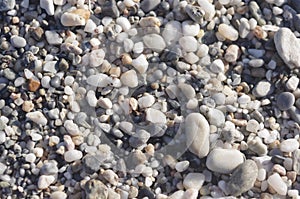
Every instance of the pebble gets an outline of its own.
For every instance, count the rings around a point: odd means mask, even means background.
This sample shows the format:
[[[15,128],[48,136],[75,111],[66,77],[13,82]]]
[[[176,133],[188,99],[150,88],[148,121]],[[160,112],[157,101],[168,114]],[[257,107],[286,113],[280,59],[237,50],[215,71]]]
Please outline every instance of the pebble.
[[[232,41],[236,41],[238,39],[239,35],[238,31],[234,29],[235,28],[226,24],[223,23],[218,26],[218,31],[224,38],[229,40]]]
[[[208,120],[210,125],[215,125],[217,127],[222,127],[225,123],[225,116],[223,112],[217,109],[215,109],[211,108],[211,110],[210,108],[207,114]]]
[[[146,120],[152,123],[158,124],[160,123],[165,124],[167,122],[166,115],[162,112],[159,110],[157,110],[153,108],[149,108],[147,109],[146,110]]]
[[[199,33],[200,32],[200,28],[199,24],[196,23],[192,21],[184,21],[182,24],[182,32],[184,36],[197,36]]]
[[[288,81],[287,80],[286,85],[287,89],[292,90],[290,91],[294,91],[298,88],[299,82],[300,81],[298,77],[294,76],[290,77]]]
[[[100,198],[104,198],[107,199],[108,197],[108,189],[100,180],[92,179],[88,181],[87,181],[84,186],[85,197],[88,199]]]
[[[271,83],[265,80],[261,80],[263,81],[258,82],[255,86],[252,91],[252,94],[256,97],[264,97],[272,93],[274,88],[273,87]]]
[[[45,34],[47,42],[51,45],[58,45],[62,44],[63,40],[60,36],[56,31],[45,31]]]
[[[89,18],[90,18],[90,12],[88,10],[82,9],[75,9],[75,10],[68,12],[63,13],[60,19],[63,26],[84,26]]]
[[[294,105],[295,101],[295,97],[292,93],[288,92],[284,92],[280,93],[277,97],[277,101],[276,99],[277,105],[277,106],[280,110],[284,111],[288,110]]]
[[[132,66],[140,73],[143,74],[147,71],[149,64],[146,57],[142,54],[141,55],[131,61]]]
[[[231,44],[226,50],[226,52],[224,56],[225,60],[228,62],[236,62],[240,55],[240,50],[238,46],[234,44]]]
[[[7,166],[5,164],[1,163],[0,164],[0,175],[3,175],[5,171],[7,168]]]
[[[190,152],[194,153],[196,155],[200,158],[206,157],[209,151],[209,138],[210,130],[209,125],[205,117],[199,113],[190,113],[185,119],[185,128],[186,140],[186,144],[188,147]]]
[[[199,173],[188,173],[185,177],[183,181],[183,185],[185,189],[193,189],[200,190],[205,180],[205,176],[203,174]]]
[[[210,70],[214,73],[218,74],[219,73],[223,73],[224,71],[225,66],[224,65],[223,61],[221,59],[217,59],[213,61],[210,66]]]
[[[283,140],[280,144],[280,150],[283,152],[293,152],[299,148],[299,143],[297,139],[285,139],[287,140]]]
[[[52,193],[51,192],[50,199],[67,199],[67,194],[64,192],[60,191],[56,191]]]
[[[155,102],[155,97],[152,95],[148,95],[144,96],[138,99],[138,106],[141,108],[148,108],[152,106]]]
[[[182,48],[185,52],[194,52],[196,51],[198,47],[198,43],[196,39],[194,37],[190,36],[184,36],[179,39],[179,43]]]
[[[285,196],[287,193],[287,189],[288,189],[286,184],[283,180],[278,173],[275,173],[270,176],[269,177],[267,181],[269,185],[270,186],[280,195],[281,195]]]
[[[205,12],[201,7],[197,6],[193,6],[189,4],[189,5],[186,6],[185,9],[186,12],[191,19],[197,23],[201,24],[203,23],[203,19],[205,14]]]
[[[260,129],[260,124],[254,119],[252,119],[247,122],[246,130],[253,133],[257,133]]]
[[[72,150],[71,150],[64,153],[64,160],[67,162],[72,162],[78,160],[80,160],[83,156],[82,152],[78,150],[74,150],[76,149]]]
[[[216,13],[215,8],[214,4],[213,6],[212,3],[210,1],[206,0],[199,0],[197,1],[199,5],[202,9],[203,9],[205,13],[204,18],[205,16],[205,20],[210,21],[212,20]]]
[[[53,182],[54,184],[55,178],[55,177],[50,175],[41,175],[38,180],[38,183],[37,184],[39,189],[47,189]]]
[[[182,172],[186,170],[186,168],[187,170],[190,164],[189,161],[182,161],[177,163],[176,162],[175,168],[178,172]]]
[[[258,173],[258,168],[256,164],[253,160],[246,160],[245,162],[241,164],[236,168],[232,174],[228,183],[228,190],[230,194],[234,196],[238,196],[245,192],[249,190],[253,187],[257,177]]]
[[[146,13],[155,9],[161,2],[161,0],[145,0],[141,2],[140,6],[142,10]]]
[[[296,53],[300,48],[300,41],[299,41],[291,30],[287,28],[280,28],[275,34],[274,38],[274,42],[276,47],[276,49],[279,55],[288,67],[291,69],[300,67],[300,58]]]
[[[98,105],[103,108],[106,109],[110,109],[114,106],[113,105],[110,99],[108,98],[100,98],[98,101]]]
[[[53,0],[40,0],[40,7],[44,9],[46,10],[44,11],[46,11],[48,15],[53,16],[55,12],[54,4]]]
[[[129,30],[131,27],[131,25],[128,19],[124,17],[119,17],[116,19],[116,23],[120,25],[122,28],[124,32]]]
[[[115,0],[110,0],[112,1],[104,1],[106,2],[102,5],[101,6],[101,14],[104,16],[109,17],[116,18],[120,16],[120,12],[117,5]]]
[[[114,171],[110,170],[105,170],[102,174],[102,175],[104,178],[106,180],[111,184],[116,186],[118,184],[118,180],[119,180],[118,176]]]
[[[129,88],[134,88],[138,86],[138,81],[137,72],[136,74],[135,70],[130,70],[126,72],[121,75],[120,79],[123,85],[124,84],[126,86],[131,87]]]
[[[169,21],[166,25],[165,23],[165,27],[162,32],[162,35],[165,41],[168,46],[171,46],[179,40],[181,36],[182,30],[182,26],[180,22],[171,20],[173,21]]]
[[[0,3],[0,12],[2,12],[14,9],[14,8],[16,4],[15,0],[1,0]]]
[[[159,52],[158,53],[165,49],[166,45],[165,41],[164,40],[160,35],[156,34],[149,34],[143,37],[143,41],[146,47],[147,47],[155,52]]]
[[[254,152],[260,156],[263,156],[267,154],[268,150],[268,146],[263,143],[261,138],[257,136],[253,139],[249,140],[247,143],[249,149]]]
[[[27,43],[25,39],[22,37],[16,35],[12,35],[14,36],[11,36],[10,41],[13,47],[14,46],[16,48],[21,48],[25,47]]]
[[[207,157],[206,164],[207,168],[214,172],[216,172],[224,174],[229,174],[238,166],[243,163],[245,158],[243,154],[239,151],[235,149],[227,149],[217,148],[215,149],[214,149],[209,153]],[[232,161],[225,161],[229,159]]]
[[[54,175],[58,173],[58,171],[57,162],[54,160],[50,160],[50,161],[43,163],[45,164],[41,167],[40,172],[43,175]]]
[[[47,118],[44,115],[44,114],[39,111],[34,111],[36,112],[31,112],[26,114],[26,118],[27,118],[35,123],[39,125],[45,126],[48,122]]]

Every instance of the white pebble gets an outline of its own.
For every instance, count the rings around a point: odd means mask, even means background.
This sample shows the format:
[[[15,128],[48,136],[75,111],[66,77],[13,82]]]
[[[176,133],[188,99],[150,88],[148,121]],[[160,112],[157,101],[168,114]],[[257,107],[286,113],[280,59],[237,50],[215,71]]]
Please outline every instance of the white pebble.
[[[38,184],[37,184],[39,189],[45,189],[49,187],[55,180],[55,177],[53,176],[47,175],[43,175],[39,177]]]
[[[269,177],[267,181],[269,185],[270,186],[280,195],[281,195],[285,196],[287,193],[287,186],[285,182],[283,180],[278,173],[275,173],[270,176]]]
[[[44,115],[44,114],[39,111],[34,111],[36,112],[31,112],[26,114],[26,117],[37,124],[42,125],[43,125],[43,126],[47,124],[48,120],[47,119]]]
[[[292,152],[299,148],[299,143],[297,139],[287,139],[283,141],[280,144],[280,150],[283,152]]]
[[[148,62],[145,55],[142,54],[135,59],[134,60],[133,58],[132,65],[135,69],[137,69],[138,72],[142,74],[146,72],[148,68],[149,63]]]
[[[188,173],[185,177],[183,181],[183,186],[187,189],[194,188],[192,189],[200,190],[205,180],[205,176],[203,174],[199,173]]]
[[[190,36],[184,36],[179,39],[179,43],[183,50],[187,52],[194,52],[196,51],[198,47],[198,43],[196,39],[194,37]]]
[[[51,16],[55,15],[54,14],[54,5],[53,0],[40,0],[40,7],[46,10],[47,14]]]
[[[148,108],[146,111],[146,120],[152,123],[161,123],[165,124],[167,122],[166,117],[166,115],[160,111],[152,108]]]
[[[236,41],[238,39],[239,35],[238,31],[233,27],[223,23],[224,24],[220,24],[218,28],[218,32],[225,38],[232,41]]]
[[[72,162],[78,160],[80,160],[83,156],[82,152],[78,150],[74,149],[75,150],[71,150],[64,153],[64,160],[67,162]]]
[[[138,79],[137,74],[133,69],[126,72],[121,75],[120,79],[122,83],[123,84],[131,88],[134,88],[138,86]]]

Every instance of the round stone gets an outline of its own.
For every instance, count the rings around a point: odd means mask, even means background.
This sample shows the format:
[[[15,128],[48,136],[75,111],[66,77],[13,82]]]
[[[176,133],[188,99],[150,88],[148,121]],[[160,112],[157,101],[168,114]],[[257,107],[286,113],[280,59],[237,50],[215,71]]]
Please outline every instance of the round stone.
[[[65,153],[64,154],[64,158],[66,162],[71,162],[81,159],[83,156],[82,152],[78,150],[74,150],[76,149],[68,151]]]
[[[277,105],[280,110],[285,111],[291,108],[295,102],[295,97],[292,93],[288,92],[283,92],[279,94],[277,98]]]
[[[243,163],[245,158],[243,154],[239,151],[235,149],[228,149],[216,148],[211,151],[207,157],[206,164],[207,168],[208,168],[212,171],[224,174],[229,174],[239,165]],[[229,159],[232,161],[225,161]]]
[[[21,48],[25,47],[27,43],[25,39],[22,37],[15,35],[13,35],[10,40],[12,45],[17,48]]]
[[[295,150],[299,148],[299,141],[296,139],[289,139],[282,141],[280,145],[280,150],[283,152],[294,152]]]

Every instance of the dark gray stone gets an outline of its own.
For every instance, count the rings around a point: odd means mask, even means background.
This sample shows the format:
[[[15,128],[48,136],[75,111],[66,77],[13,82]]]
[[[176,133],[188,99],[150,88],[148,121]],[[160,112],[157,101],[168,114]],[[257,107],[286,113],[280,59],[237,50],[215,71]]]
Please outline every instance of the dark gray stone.
[[[230,194],[234,196],[238,196],[245,192],[249,190],[254,186],[254,181],[255,183],[258,173],[258,169],[256,163],[252,160],[246,160],[246,161],[238,166],[234,171],[228,183],[228,190]]]
[[[140,5],[141,9],[146,13],[150,11],[155,9],[161,2],[161,0],[143,0]]]
[[[289,92],[282,92],[282,93],[278,95],[277,100],[277,105],[280,110],[285,111],[291,108],[295,102],[295,98],[293,94]]]

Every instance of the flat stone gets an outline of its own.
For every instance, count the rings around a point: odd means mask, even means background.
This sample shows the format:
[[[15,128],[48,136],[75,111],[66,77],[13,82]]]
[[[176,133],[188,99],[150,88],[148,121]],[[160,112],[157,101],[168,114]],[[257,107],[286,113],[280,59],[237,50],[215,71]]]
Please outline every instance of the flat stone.
[[[47,124],[48,122],[47,118],[44,115],[44,114],[39,111],[34,111],[36,112],[31,112],[26,114],[26,118],[27,118],[34,122],[35,123],[43,126]]]
[[[214,172],[216,172],[224,174],[228,174],[232,173],[235,168],[244,162],[245,157],[244,156],[241,152],[235,149],[227,149],[218,148],[214,149],[209,153],[207,157],[206,164],[207,168]],[[230,159],[230,161],[226,160]]]
[[[21,48],[25,47],[27,43],[25,39],[22,37],[16,35],[12,35],[14,36],[11,36],[10,41],[13,47],[14,46],[16,48]]]
[[[218,31],[224,38],[229,40],[232,41],[236,41],[238,39],[239,35],[238,31],[233,27],[223,23],[218,26]]]
[[[300,58],[297,54],[300,48],[300,42],[299,40],[290,29],[286,28],[280,28],[275,34],[274,38],[274,42],[276,47],[276,49],[279,55],[288,67],[291,69],[300,67]]]
[[[210,130],[209,125],[205,117],[199,113],[191,113],[186,117],[185,122],[185,123],[186,144],[190,151],[196,155],[200,158],[206,157],[209,151],[209,136]]]
[[[287,193],[287,186],[285,182],[283,180],[278,173],[275,173],[270,176],[269,177],[267,181],[269,185],[270,186],[280,195],[285,196]]]
[[[149,34],[143,37],[143,41],[145,45],[145,46],[149,48],[155,52],[161,52],[164,48],[165,50],[166,44],[164,40],[160,35],[156,34]]]
[[[74,150],[76,149],[72,150],[71,150],[64,153],[64,160],[67,162],[72,162],[78,160],[80,160],[83,156],[82,152],[78,150]]]
[[[62,44],[63,40],[60,36],[56,31],[45,31],[45,34],[47,42],[51,45],[58,45]]]
[[[162,112],[159,110],[151,108],[148,108],[146,111],[146,120],[152,123],[158,124],[156,123],[161,123],[165,124],[167,122],[166,115]]]
[[[236,168],[232,174],[228,183],[228,190],[230,194],[234,196],[238,196],[245,192],[249,190],[253,187],[257,177],[258,173],[258,168],[256,164],[253,160],[246,160],[245,162],[241,164]]]
[[[283,92],[281,93],[277,96],[277,100],[276,100],[278,108],[283,111],[285,111],[289,109],[294,105],[295,101],[295,95],[294,97],[293,93],[287,92]]]
[[[203,174],[199,173],[188,173],[185,177],[183,181],[183,184],[184,188],[189,189],[193,189],[200,190],[205,180],[205,176]]]
[[[280,144],[280,150],[283,152],[293,152],[299,148],[299,141],[296,139],[285,139],[287,140],[283,140]]]

